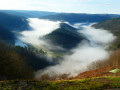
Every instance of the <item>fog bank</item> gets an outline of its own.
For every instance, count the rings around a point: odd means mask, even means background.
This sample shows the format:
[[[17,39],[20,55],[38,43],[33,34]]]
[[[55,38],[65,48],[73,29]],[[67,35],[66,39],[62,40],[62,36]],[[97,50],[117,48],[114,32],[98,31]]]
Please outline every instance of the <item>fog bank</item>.
[[[36,77],[37,79],[41,76],[45,74],[47,74],[51,76],[56,75],[65,74],[69,74],[70,76],[74,76],[86,70],[87,65],[94,61],[107,59],[109,57],[110,51],[105,50],[109,47],[109,45],[114,41],[116,37],[111,33],[105,30],[101,29],[96,29],[92,27],[91,26],[91,25],[88,26],[80,24],[80,27],[78,23],[76,27],[76,25],[73,27],[75,27],[79,29],[83,28],[82,30],[78,30],[79,33],[83,33],[85,37],[89,40],[89,41],[90,42],[82,40],[84,41],[83,42],[79,44],[76,48],[73,49],[69,52],[72,52],[72,54],[64,57],[64,60],[59,63],[58,65],[47,67],[46,69],[38,71],[37,73],[36,71]]]
[[[90,26],[93,24],[87,23],[78,23],[74,25],[69,24],[71,23],[65,22],[67,24],[78,29],[78,33],[82,33],[87,39],[88,41],[83,40],[82,42],[78,44],[79,45],[68,52],[71,52],[71,54],[63,57],[63,60],[60,61],[59,64],[52,66],[50,66],[42,70],[37,71],[35,76],[37,79],[41,77],[42,75],[47,74],[51,76],[56,75],[65,74],[69,74],[70,76],[74,76],[86,70],[87,65],[94,61],[100,60],[104,60],[104,59],[108,58],[111,52],[112,51],[107,51],[107,49],[111,43],[115,40],[116,37],[110,32],[106,30],[100,29],[96,29]],[[51,49],[63,49],[63,48],[59,46],[55,46],[55,45],[49,43],[49,39],[48,41],[44,41],[41,39],[39,38],[41,37],[59,28],[60,28],[60,23],[62,22],[57,22],[46,20],[34,18],[30,18],[28,19],[30,23],[29,24],[32,28],[34,30],[28,31],[24,31],[20,34],[24,35],[21,37],[19,37],[22,41],[30,44],[36,47],[37,46],[43,46],[44,48]]]
[[[41,46],[39,45],[43,46],[46,45],[47,46],[48,45],[47,42],[40,40],[40,36],[41,37],[47,34],[48,34],[56,29],[58,29],[60,27],[60,23],[58,20],[57,22],[46,20],[35,18],[30,18],[28,19],[29,23],[29,26],[33,29],[30,31],[26,30],[22,32],[21,31],[21,35],[23,36],[19,37],[21,41],[22,40],[24,42],[25,42],[34,46]]]

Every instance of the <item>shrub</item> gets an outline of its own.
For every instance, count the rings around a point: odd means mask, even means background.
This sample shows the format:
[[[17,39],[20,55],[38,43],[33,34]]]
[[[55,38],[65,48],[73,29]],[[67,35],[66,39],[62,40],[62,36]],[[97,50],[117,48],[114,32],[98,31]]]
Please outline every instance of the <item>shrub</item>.
[[[28,66],[23,58],[16,52],[11,48],[0,42],[0,79],[25,79],[32,78],[34,74],[33,75],[33,70],[29,67]]]

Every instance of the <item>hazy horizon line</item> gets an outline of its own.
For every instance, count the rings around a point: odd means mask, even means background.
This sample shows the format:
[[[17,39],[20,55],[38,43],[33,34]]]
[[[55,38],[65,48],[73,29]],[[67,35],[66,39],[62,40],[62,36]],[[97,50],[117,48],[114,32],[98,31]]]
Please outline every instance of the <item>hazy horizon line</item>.
[[[57,14],[62,13],[70,13],[83,14],[115,14],[120,15],[120,13],[89,13],[85,12],[87,13],[81,12],[58,12],[60,11],[57,12],[53,11],[41,10],[34,10],[30,9],[32,10],[28,9],[0,9],[0,12],[2,10],[4,10],[8,11],[6,10],[11,11],[35,11],[46,12],[59,13]]]

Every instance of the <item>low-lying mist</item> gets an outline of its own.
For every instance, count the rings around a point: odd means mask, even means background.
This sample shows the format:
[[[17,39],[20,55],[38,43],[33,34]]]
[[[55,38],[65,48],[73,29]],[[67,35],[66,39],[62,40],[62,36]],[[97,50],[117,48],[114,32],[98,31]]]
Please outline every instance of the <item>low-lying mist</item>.
[[[47,20],[46,20],[35,18],[30,18],[28,19],[29,23],[29,26],[33,29],[30,31],[26,30],[22,32],[21,31],[22,37],[18,37],[21,38],[19,39],[26,43],[30,44],[36,47],[36,46],[40,47],[38,46],[46,46],[46,47],[50,45],[45,41],[41,40],[40,41],[40,37],[44,36],[44,35],[48,34],[54,30],[60,27],[60,22],[58,21],[59,22],[55,22]]]
[[[111,33],[105,30],[100,29],[96,29],[92,27],[90,26],[92,25],[86,26],[83,25],[82,28],[84,29],[77,31],[84,34],[84,36],[90,41],[84,41],[83,39],[83,42],[79,44],[76,48],[72,49],[73,50],[69,51],[73,53],[70,55],[65,56],[63,60],[57,65],[48,67],[46,69],[38,71],[36,74],[36,78],[39,79],[40,76],[47,74],[50,76],[58,75],[67,74],[71,76],[75,76],[82,72],[87,70],[87,64],[88,66],[91,62],[99,60],[104,60],[108,58],[111,52],[106,50],[109,46],[115,39],[116,37]],[[79,28],[80,28],[82,27],[77,27]],[[76,27],[78,26],[74,26]]]
[[[87,70],[87,65],[94,61],[107,59],[109,56],[111,52],[112,51],[108,51],[107,49],[109,46],[116,38],[112,33],[106,30],[100,29],[96,29],[92,27],[90,26],[92,25],[78,23],[74,25],[70,25],[72,26],[79,29],[78,32],[78,33],[82,33],[87,39],[89,41],[83,40],[81,43],[77,44],[79,45],[68,52],[73,52],[69,55],[65,55],[61,61],[57,64],[53,66],[50,66],[42,70],[37,71],[36,74],[36,78],[38,79],[43,75],[48,74],[49,76],[65,74],[69,74],[70,76],[74,76],[82,72]],[[45,46],[45,44],[47,48],[52,48],[56,49],[60,48],[61,49],[63,47],[57,46],[52,45],[46,41],[40,40],[40,37],[45,35],[48,34],[54,30],[59,28],[61,22],[57,22],[46,20],[34,18],[29,18],[31,19],[28,19],[30,23],[28,24],[34,29],[31,31],[24,31],[20,34],[24,35],[21,37],[19,37],[22,41],[30,44],[36,47],[37,46]],[[69,26],[69,23],[68,24]]]

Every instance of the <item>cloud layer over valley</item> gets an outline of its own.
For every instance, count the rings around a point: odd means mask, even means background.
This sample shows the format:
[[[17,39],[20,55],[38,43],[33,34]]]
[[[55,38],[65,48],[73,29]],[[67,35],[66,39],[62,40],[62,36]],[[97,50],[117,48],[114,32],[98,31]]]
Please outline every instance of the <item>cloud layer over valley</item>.
[[[69,74],[73,76],[78,74],[86,70],[86,66],[92,62],[95,61],[99,60],[103,60],[109,57],[110,51],[105,50],[109,47],[109,46],[116,38],[113,34],[105,30],[100,29],[96,29],[92,27],[91,26],[91,25],[86,26],[85,24],[77,23],[79,24],[71,25],[72,26],[78,28],[78,33],[82,33],[88,40],[89,41],[83,40],[80,44],[79,42],[78,46],[70,50],[71,54],[67,55],[65,55],[61,61],[56,65],[52,66],[50,66],[42,70],[37,71],[36,74],[36,78],[38,78],[43,75],[45,74],[49,74],[50,76],[55,75],[65,74]],[[31,31],[23,31],[21,34],[24,36],[20,37],[21,40],[34,46],[42,46],[46,45],[49,47],[54,47],[54,49],[61,48],[63,47],[61,47],[52,45],[46,41],[40,40],[40,36],[42,36],[48,34],[54,30],[59,28],[61,22],[57,22],[46,20],[34,18],[32,18],[28,19],[30,23],[29,25],[34,29]],[[81,29],[82,28],[84,29]]]
[[[21,32],[22,36],[23,37],[19,37],[22,41],[32,45],[35,46],[39,46],[37,47],[42,46],[40,47],[45,46],[49,46],[50,48],[49,44],[46,43],[48,42],[41,40],[40,41],[40,37],[44,36],[45,35],[50,33],[56,29],[58,29],[60,26],[60,22],[58,21],[59,22],[55,22],[47,20],[46,20],[35,18],[30,18],[28,19],[29,23],[29,26],[33,29],[30,31],[26,31],[28,30]]]
[[[92,62],[94,61],[107,59],[109,56],[111,51],[108,51],[106,50],[109,46],[116,38],[113,34],[105,30],[100,29],[96,29],[92,27],[91,26],[91,25],[87,26],[82,26],[83,29],[78,31],[79,32],[84,34],[84,36],[90,41],[84,41],[83,39],[83,42],[79,44],[76,48],[72,49],[73,50],[69,51],[73,53],[70,55],[65,56],[63,60],[57,65],[48,67],[46,69],[38,71],[36,74],[36,78],[38,78],[42,75],[47,74],[51,76],[55,75],[68,74],[71,76],[74,76],[86,70],[87,70],[87,65],[88,65]]]

